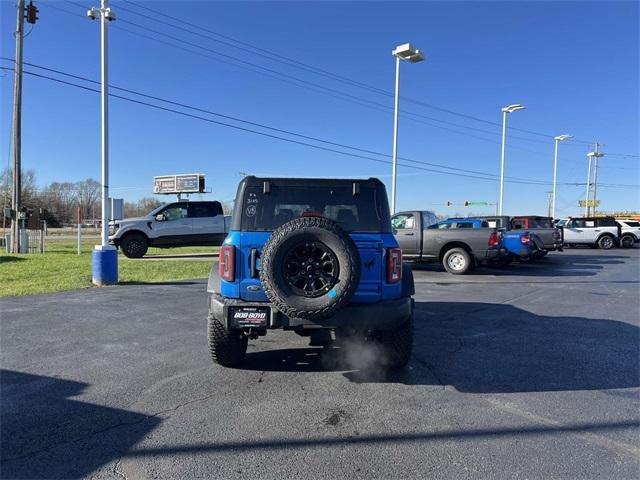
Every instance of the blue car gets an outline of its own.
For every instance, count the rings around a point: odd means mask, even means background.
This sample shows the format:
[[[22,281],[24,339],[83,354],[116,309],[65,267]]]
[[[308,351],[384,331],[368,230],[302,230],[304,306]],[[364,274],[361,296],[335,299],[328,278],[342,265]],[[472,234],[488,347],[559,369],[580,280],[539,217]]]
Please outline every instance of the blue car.
[[[540,251],[542,251],[543,246],[542,242],[538,236],[527,231],[503,231],[501,235],[501,246],[507,250],[511,256],[511,259],[515,259],[521,262],[530,262],[537,258]]]
[[[230,230],[220,250],[218,264],[211,269],[207,289],[209,296],[208,332],[209,349],[214,362],[226,366],[239,365],[245,357],[248,339],[262,337],[271,329],[285,329],[310,338],[312,345],[327,345],[336,340],[358,337],[369,342],[377,342],[388,367],[403,367],[411,356],[414,283],[410,266],[403,264],[401,251],[391,229],[390,213],[384,184],[374,177],[367,180],[259,178],[248,176],[239,183]]]

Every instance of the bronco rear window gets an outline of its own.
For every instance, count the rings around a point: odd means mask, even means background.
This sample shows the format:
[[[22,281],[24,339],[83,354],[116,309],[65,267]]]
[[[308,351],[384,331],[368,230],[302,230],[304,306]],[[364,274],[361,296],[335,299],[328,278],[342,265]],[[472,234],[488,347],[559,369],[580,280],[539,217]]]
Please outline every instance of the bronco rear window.
[[[262,187],[254,186],[247,187],[244,198],[241,227],[243,231],[270,231],[295,218],[317,215],[336,221],[344,230],[352,232],[379,232],[384,231],[375,188],[361,187],[359,194],[354,195],[352,185],[324,186],[284,186],[272,185],[269,193],[264,193]]]

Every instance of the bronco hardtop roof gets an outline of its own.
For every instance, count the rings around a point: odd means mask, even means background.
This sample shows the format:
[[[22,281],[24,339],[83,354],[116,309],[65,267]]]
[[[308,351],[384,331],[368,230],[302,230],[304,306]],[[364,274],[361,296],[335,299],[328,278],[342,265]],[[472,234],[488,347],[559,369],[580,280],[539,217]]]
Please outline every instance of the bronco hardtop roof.
[[[248,176],[241,180],[238,186],[232,219],[231,230],[253,229],[269,229],[280,209],[279,202],[283,202],[285,214],[291,215],[296,208],[286,203],[294,204],[317,201],[323,197],[326,203],[326,196],[335,188],[337,205],[343,205],[342,210],[351,209],[355,221],[349,222],[354,231],[391,232],[390,217],[385,185],[378,178],[293,178]],[[350,216],[345,212],[341,212],[344,217]],[[247,227],[246,223],[251,223],[253,227]]]
[[[300,177],[296,178],[276,177],[265,177],[247,176],[240,182],[239,189],[245,186],[259,186],[264,184],[264,182],[268,182],[273,185],[282,186],[295,186],[318,185],[344,185],[357,183],[363,186],[372,187],[376,187],[385,185],[379,179],[372,177],[366,179],[324,178],[308,178]]]

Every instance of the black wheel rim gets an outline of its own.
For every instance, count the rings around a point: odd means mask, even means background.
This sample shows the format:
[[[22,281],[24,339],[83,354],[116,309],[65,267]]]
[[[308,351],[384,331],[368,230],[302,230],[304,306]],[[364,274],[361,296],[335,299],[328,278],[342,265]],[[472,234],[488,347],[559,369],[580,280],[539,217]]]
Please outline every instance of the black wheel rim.
[[[311,298],[318,297],[327,293],[337,283],[339,274],[339,265],[334,252],[323,243],[317,242],[302,242],[296,245],[285,255],[283,269],[285,281],[296,294]]]
[[[130,240],[127,246],[127,249],[131,254],[135,254],[139,253],[142,248],[142,242],[136,239]]]

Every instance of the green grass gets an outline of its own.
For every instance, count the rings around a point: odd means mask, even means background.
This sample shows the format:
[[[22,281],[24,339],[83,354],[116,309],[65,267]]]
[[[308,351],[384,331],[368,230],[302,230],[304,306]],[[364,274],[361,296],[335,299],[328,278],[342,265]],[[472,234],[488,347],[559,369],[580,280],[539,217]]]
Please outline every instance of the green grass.
[[[23,254],[19,255],[7,254],[0,255],[0,297],[46,293],[91,287],[91,252],[97,241],[91,240],[83,242],[81,255],[77,255],[76,242],[67,240],[46,241],[46,254]],[[128,259],[119,253],[118,258],[120,283],[149,283],[201,278],[207,278],[213,259],[195,260],[150,260]],[[148,255],[191,253],[209,253],[217,251],[217,247],[183,247],[167,249],[150,248]]]

